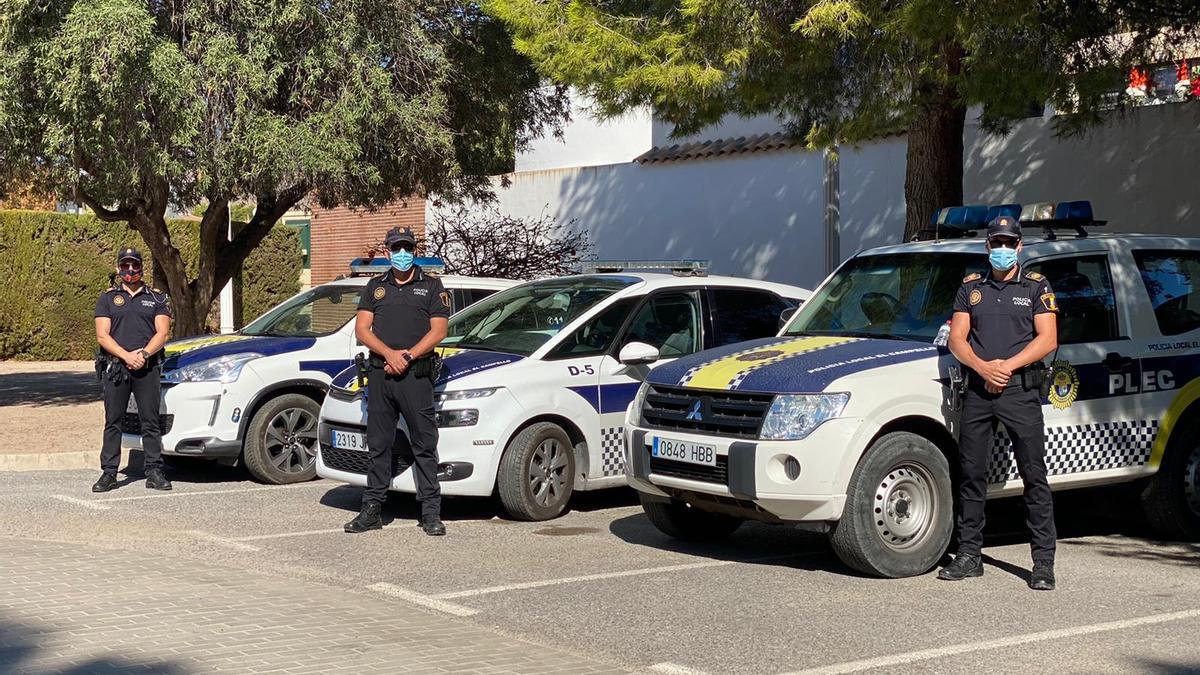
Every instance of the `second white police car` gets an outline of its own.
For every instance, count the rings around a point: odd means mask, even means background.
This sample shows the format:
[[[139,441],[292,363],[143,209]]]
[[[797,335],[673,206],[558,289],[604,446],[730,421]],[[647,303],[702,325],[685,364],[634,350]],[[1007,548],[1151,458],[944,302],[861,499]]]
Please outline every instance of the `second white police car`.
[[[485,496],[498,492],[507,513],[519,519],[544,520],[558,516],[566,507],[572,492],[624,485],[623,419],[628,405],[651,368],[703,349],[775,334],[782,314],[809,296],[805,288],[693,273],[698,261],[613,263],[622,273],[589,274],[531,282],[500,292],[453,316],[443,346],[444,368],[436,387],[441,489],[444,495]],[[368,463],[365,436],[366,404],[355,367],[336,376],[321,411],[318,475],[364,486]],[[415,484],[404,459],[408,436],[397,433],[396,474],[391,489],[413,493]],[[658,268],[677,266],[682,275],[635,272],[634,268]]]
[[[920,574],[932,568],[947,549],[952,534],[958,417],[950,404],[952,354],[932,342],[951,316],[954,298],[965,276],[987,269],[982,239],[960,238],[876,248],[853,256],[822,284],[778,336],[690,355],[653,370],[628,411],[628,481],[640,494],[647,515],[660,530],[680,538],[716,538],[731,533],[747,519],[827,531],[835,551],[848,566],[888,578]],[[1021,216],[1024,225],[1047,234],[1025,237],[1021,274],[1037,272],[1050,280],[1059,308],[1059,343],[1049,395],[1045,401],[1046,461],[1053,490],[1141,480],[1141,500],[1149,521],[1169,538],[1200,536],[1200,239],[1128,235],[1088,236],[1087,227],[1096,225],[1086,201],[1026,206],[959,207],[942,214],[938,236],[974,231],[1000,212]],[[990,496],[1019,494],[1023,487],[1003,428],[999,428],[990,465]]]

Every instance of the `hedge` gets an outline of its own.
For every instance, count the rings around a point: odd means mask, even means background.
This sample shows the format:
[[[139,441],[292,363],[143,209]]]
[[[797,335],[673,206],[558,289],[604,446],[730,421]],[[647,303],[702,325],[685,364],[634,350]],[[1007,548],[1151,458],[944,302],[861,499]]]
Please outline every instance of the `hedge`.
[[[90,359],[95,345],[93,313],[98,294],[108,287],[108,275],[114,268],[116,250],[129,244],[144,252],[147,272],[153,269],[151,257],[136,232],[121,223],[104,223],[91,216],[32,211],[0,210],[0,256],[7,268],[8,283],[0,285],[0,359],[41,360]],[[276,226],[245,262],[242,275],[243,315],[248,321],[299,290],[302,255],[298,236],[290,227]],[[169,224],[172,239],[194,272],[198,247],[198,223],[194,221],[174,221]],[[216,302],[208,323],[217,328]]]

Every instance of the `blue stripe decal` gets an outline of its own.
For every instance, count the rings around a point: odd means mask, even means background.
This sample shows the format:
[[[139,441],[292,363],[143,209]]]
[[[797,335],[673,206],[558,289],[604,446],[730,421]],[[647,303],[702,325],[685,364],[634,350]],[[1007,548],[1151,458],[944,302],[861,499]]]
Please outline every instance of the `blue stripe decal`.
[[[271,356],[304,350],[312,347],[316,343],[316,338],[299,338],[267,337],[263,336],[220,343],[188,350],[168,358],[163,365],[164,370],[172,370],[215,358],[235,354],[252,352],[267,356]]]
[[[813,393],[822,392],[837,379],[872,369],[938,356],[938,349],[928,343],[893,340],[864,339],[830,347],[808,354],[802,354],[750,372],[737,386],[737,390],[776,393]]]
[[[600,393],[598,385],[586,385],[584,386],[577,386],[567,387],[565,388],[577,394],[586,400],[589,405],[599,413],[600,407]]]
[[[523,360],[524,357],[514,354],[473,350],[463,350],[444,358],[441,376],[436,384],[441,385],[455,379]]]
[[[680,357],[668,363],[653,368],[647,378],[652,384],[670,386],[677,386],[692,368],[717,360],[744,350],[748,350],[752,348],[776,344],[794,339],[794,336],[785,338],[773,337],[759,339],[727,345]]]
[[[609,413],[624,412],[635,397],[640,386],[640,381],[630,383],[619,383],[600,386],[600,412],[604,414]]]
[[[351,365],[338,373],[332,379],[331,386],[346,389],[354,381],[357,375],[357,368],[351,360]]]
[[[332,377],[343,371],[348,366],[353,365],[353,361],[349,359],[334,359],[328,360],[301,361],[298,365],[300,371],[313,371],[320,372]]]

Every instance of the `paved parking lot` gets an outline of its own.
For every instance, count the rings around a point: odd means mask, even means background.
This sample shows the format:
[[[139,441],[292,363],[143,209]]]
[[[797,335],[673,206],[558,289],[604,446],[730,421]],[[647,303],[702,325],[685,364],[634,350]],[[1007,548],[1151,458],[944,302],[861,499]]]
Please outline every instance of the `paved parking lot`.
[[[1149,541],[1119,492],[1060,495],[1059,591],[1035,594],[1025,587],[1028,558],[1019,503],[1000,501],[990,513],[987,574],[981,579],[953,585],[925,577],[887,581],[853,576],[833,557],[822,537],[787,529],[749,524],[723,544],[699,546],[676,543],[655,531],[626,490],[583,496],[574,511],[552,523],[520,523],[499,519],[495,505],[485,500],[447,500],[447,538],[426,538],[416,526],[409,496],[395,495],[385,511],[390,520],[384,531],[351,537],[340,530],[358,507],[358,490],[325,481],[272,488],[250,482],[236,469],[191,462],[176,470],[173,493],[150,493],[136,480],[107,495],[90,494],[91,471],[0,473],[0,671],[83,672],[140,667],[155,671],[262,670],[385,672],[595,672],[719,673],[852,672],[979,672],[1194,672],[1200,670],[1200,546]]]

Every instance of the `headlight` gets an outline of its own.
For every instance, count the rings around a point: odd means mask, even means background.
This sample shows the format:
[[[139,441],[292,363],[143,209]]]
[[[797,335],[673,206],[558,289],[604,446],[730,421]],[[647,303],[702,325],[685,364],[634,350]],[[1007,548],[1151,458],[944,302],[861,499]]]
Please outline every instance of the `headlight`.
[[[763,423],[759,438],[766,440],[800,440],[804,438],[825,421],[841,414],[851,397],[846,393],[813,395],[779,395],[775,397]]]
[[[650,384],[644,381],[639,388],[631,404],[629,411],[629,423],[634,426],[643,426],[642,409],[644,405],[645,399],[650,388]]]
[[[501,388],[496,387],[490,388],[471,389],[443,392],[437,393],[436,398],[437,402],[460,400],[467,400],[483,398],[491,396]]]
[[[473,426],[478,423],[479,414],[478,410],[472,409],[455,409],[451,410],[440,410],[435,412],[437,427],[462,427]]]
[[[231,383],[237,380],[245,364],[263,355],[256,353],[240,353],[220,357],[193,364],[164,373],[162,380],[171,383],[196,382],[214,382]]]

